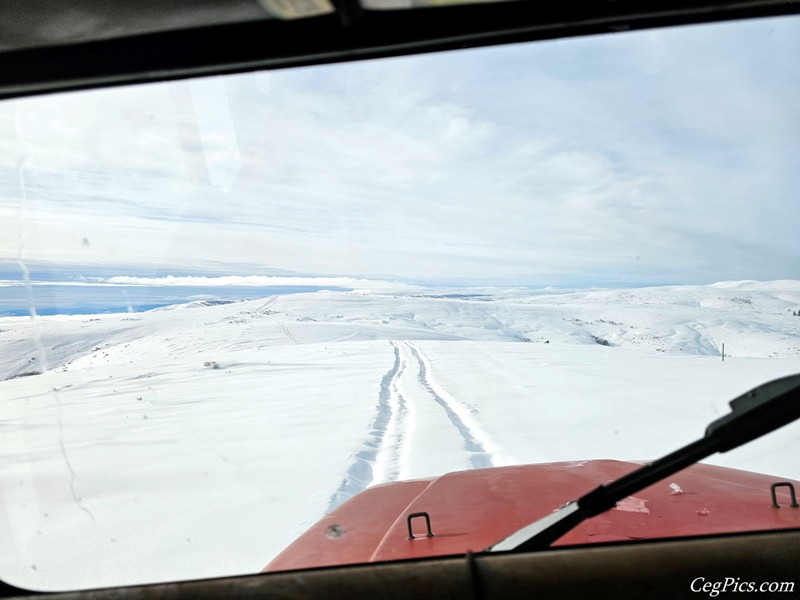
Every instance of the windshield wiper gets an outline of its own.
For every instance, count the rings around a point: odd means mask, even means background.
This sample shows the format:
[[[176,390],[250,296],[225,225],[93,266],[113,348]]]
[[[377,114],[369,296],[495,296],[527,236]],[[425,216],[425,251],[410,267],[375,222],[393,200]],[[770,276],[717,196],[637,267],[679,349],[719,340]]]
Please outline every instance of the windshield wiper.
[[[708,425],[704,437],[630,473],[606,485],[602,485],[576,500],[569,502],[552,513],[519,530],[490,547],[485,551],[531,551],[545,548],[584,521],[608,510],[625,498],[717,452],[729,451],[800,418],[800,373],[766,383],[730,401],[731,412]]]

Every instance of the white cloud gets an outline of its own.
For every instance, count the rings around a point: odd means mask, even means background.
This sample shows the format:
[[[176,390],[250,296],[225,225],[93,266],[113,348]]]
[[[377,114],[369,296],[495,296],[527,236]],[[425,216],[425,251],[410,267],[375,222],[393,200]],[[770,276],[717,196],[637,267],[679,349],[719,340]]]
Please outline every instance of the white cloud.
[[[306,277],[284,276],[217,276],[213,277],[203,276],[176,276],[168,275],[161,277],[116,276],[109,277],[98,283],[105,284],[126,285],[161,286],[207,287],[220,287],[229,286],[252,287],[293,286],[313,286],[359,288],[368,287],[374,289],[386,288],[397,289],[401,286],[398,283],[345,277]]]
[[[799,153],[790,151],[800,133],[800,79],[789,66],[800,38],[797,18],[639,33],[283,71],[261,74],[22,100],[0,106],[0,153],[6,166],[0,187],[0,226],[6,231],[29,230],[26,257],[56,261],[197,266],[235,263],[319,273],[383,274],[430,279],[496,278],[560,282],[565,278],[656,282],[799,277],[796,190],[800,181]],[[9,126],[9,113],[19,113],[25,142],[34,152],[24,175],[29,197],[26,222],[19,223],[15,165],[21,146]],[[17,256],[16,238],[2,236],[0,258]]]

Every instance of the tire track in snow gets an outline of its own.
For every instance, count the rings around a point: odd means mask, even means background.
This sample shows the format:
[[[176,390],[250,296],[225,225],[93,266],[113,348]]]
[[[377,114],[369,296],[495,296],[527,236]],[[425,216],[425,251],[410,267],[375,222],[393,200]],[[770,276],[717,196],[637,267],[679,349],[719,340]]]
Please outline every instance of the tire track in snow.
[[[334,340],[336,343],[348,340],[354,338],[360,334],[360,328],[356,325],[352,323],[352,329],[349,333]]]
[[[286,322],[281,322],[281,326],[286,336],[295,344],[301,344],[301,343],[297,337],[289,330],[285,323]]]
[[[277,294],[268,298],[254,313],[263,315],[269,312],[271,308],[276,302],[278,298]]]
[[[406,400],[399,387],[399,381],[405,371],[407,364],[397,344],[390,341],[394,354],[394,364],[382,377],[376,413],[370,428],[370,435],[354,455],[353,460],[341,482],[329,500],[326,513],[332,510],[348,499],[359,493],[371,485],[396,480],[400,469],[401,449],[408,440],[405,419],[408,412]]]
[[[407,367],[407,361],[397,343],[391,342],[396,354],[395,358],[401,362],[396,373],[389,382],[388,391],[388,399],[393,413],[384,436],[380,451],[377,456],[371,484],[377,484],[397,480],[401,469],[401,456],[402,450],[408,436],[408,425],[407,421],[408,405],[405,397],[400,390],[400,382]]]
[[[410,342],[405,342],[419,366],[418,380],[422,386],[444,410],[451,422],[463,439],[464,447],[468,453],[468,460],[471,468],[486,468],[498,466],[495,455],[496,451],[492,442],[470,415],[469,410],[438,385],[432,377],[430,364],[427,358],[421,350]]]

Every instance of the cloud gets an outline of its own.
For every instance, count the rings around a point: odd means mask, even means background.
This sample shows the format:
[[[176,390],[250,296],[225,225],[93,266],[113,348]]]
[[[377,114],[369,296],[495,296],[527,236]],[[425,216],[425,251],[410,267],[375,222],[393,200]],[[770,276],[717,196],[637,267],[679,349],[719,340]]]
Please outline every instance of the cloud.
[[[104,284],[154,286],[169,287],[173,286],[192,287],[224,287],[228,286],[243,287],[302,286],[327,287],[362,288],[380,289],[385,288],[398,289],[400,284],[393,282],[352,278],[348,277],[305,277],[283,276],[176,276],[168,275],[159,277],[117,276],[108,277],[97,283]]]
[[[17,256],[21,232],[27,258],[94,264],[159,264],[215,268],[228,263],[323,274],[390,275],[404,278],[555,283],[602,280],[697,283],[727,279],[800,278],[797,189],[800,184],[800,154],[794,151],[800,130],[800,78],[792,64],[800,50],[798,18],[651,31],[337,65],[20,100],[0,105],[0,221],[0,259]],[[28,199],[20,220],[19,158],[22,147],[31,148],[31,159],[23,173]],[[10,125],[20,123],[21,140]]]

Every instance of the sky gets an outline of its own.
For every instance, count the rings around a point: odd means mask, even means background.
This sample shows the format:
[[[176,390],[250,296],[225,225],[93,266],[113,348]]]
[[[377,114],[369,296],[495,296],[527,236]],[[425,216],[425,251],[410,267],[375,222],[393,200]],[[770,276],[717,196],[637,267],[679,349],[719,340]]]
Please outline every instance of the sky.
[[[288,273],[441,282],[559,285],[701,284],[725,280],[800,279],[800,66],[800,18],[793,17],[638,32],[47,96],[0,102],[0,264],[35,263],[72,266],[84,275],[175,274],[188,270],[200,275]]]

